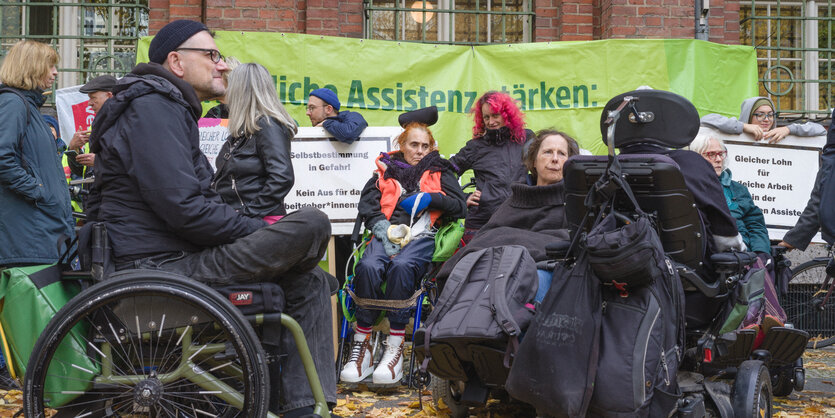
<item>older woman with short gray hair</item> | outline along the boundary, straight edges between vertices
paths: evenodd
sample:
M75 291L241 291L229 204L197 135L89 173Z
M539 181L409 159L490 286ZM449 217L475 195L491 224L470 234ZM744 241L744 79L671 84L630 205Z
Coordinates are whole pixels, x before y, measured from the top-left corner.
M731 170L727 168L727 162L728 152L722 140L701 133L692 141L688 149L697 152L711 164L719 178L723 188L725 198L731 213L737 222L737 227L745 244L750 251L760 252L770 254L770 242L762 211L755 203L747 187L736 181L732 180Z

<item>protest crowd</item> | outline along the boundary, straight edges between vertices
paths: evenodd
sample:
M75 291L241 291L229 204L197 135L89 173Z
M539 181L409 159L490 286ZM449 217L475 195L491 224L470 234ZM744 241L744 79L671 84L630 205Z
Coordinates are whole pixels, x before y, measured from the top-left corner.
M557 126L530 126L519 103L503 91L487 91L473 105L471 139L448 159L439 153L432 127L444 118L433 106L399 114L402 131L393 139L392 151L378 155L356 202L358 230L354 237L338 237L349 250L336 253L340 263L351 263L350 284L319 267L332 235L328 215L313 206L287 208L285 200L294 190L293 141L301 125L285 110L270 72L260 64L223 57L208 27L198 21L174 20L162 28L151 41L148 62L138 64L121 79L107 75L93 78L81 87L95 116L90 129L73 133L71 142L63 144L57 121L39 112L55 79L59 52L45 44L25 39L12 46L0 68L0 243L0 271L63 263L76 272L95 269L97 225L104 227L109 249L104 258L105 275L147 270L170 273L215 288L276 284L281 288L282 312L298 322L310 354L296 355L298 342L289 331L273 337L263 333L270 397L264 411L290 418L326 414L337 402L337 383L391 385L444 370L440 353L443 316L468 325L476 321L467 315L503 316L494 298L502 299L513 320L498 323L504 336L496 357L454 354L467 381L486 383L465 393L508 385L515 398L526 382L515 369L495 383L480 373L479 357L496 369L534 365L522 358L544 336L549 312L557 313L558 291L568 296L569 267L555 267L555 246L593 245L587 230L577 244L578 225L568 218L570 185L565 182L566 166L583 154L575 134ZM753 254L749 269L763 272L758 284L734 296L747 302L736 321L723 312L714 336L737 333L729 347L739 347L744 335L751 340L741 357L757 359L757 350L771 352L772 363L795 367L803 350L780 352L776 342L799 338L780 304L780 270L774 265L784 250L805 249L820 229L828 242L835 234L835 205L825 204L834 195L829 177L835 130L813 122L777 126L774 103L764 96L744 99L738 119L708 113L699 123L728 135L750 134L755 140L775 144L787 137L827 137L820 170L806 208L782 240L771 242L763 213L749 191L728 168L729 150L721 138L694 133L678 147L637 140L617 145L622 159L648 158L678 168L703 226L703 247L697 257L707 260L720 253ZM529 279L498 275L532 291L515 312L517 288L502 296L489 295L489 310L465 309L479 302L478 291L466 297L451 293L462 276L461 289L492 253L492 274L504 268L511 248L520 253L514 262L529 269ZM322 127L336 142L356 144L368 124L360 113L345 109L335 91L318 87L305 99L309 126ZM228 135L213 166L201 152L198 120L204 117L228 119ZM644 416L687 406L680 389L671 404L648 400L658 382L647 376L647 400L628 409ZM334 353L331 295L339 293L342 315L352 320L339 353ZM722 310L701 294L676 310L693 327L691 310L710 311L705 330ZM659 356L669 377L686 357L683 319L680 342ZM415 298L427 291L427 276L436 290L428 320L415 312ZM93 401L84 396L61 407L69 414L82 414ZM707 261L690 269L717 281L719 262ZM605 408L597 398L579 396L585 408ZM211 99L222 103L205 114L202 103ZM529 402L541 417L552 414L541 404ZM639 291L614 281L621 295ZM317 161L339 171L339 161ZM146 366L141 374L156 376L155 366ZM637 107L657 97L649 93ZM102 409L125 407L115 401ZM68 250L80 258L65 261ZM757 307L746 298L756 293ZM549 389L533 397L549 398ZM610 248L626 249L621 241ZM627 226L640 223L627 217ZM608 350L603 340L600 357Z

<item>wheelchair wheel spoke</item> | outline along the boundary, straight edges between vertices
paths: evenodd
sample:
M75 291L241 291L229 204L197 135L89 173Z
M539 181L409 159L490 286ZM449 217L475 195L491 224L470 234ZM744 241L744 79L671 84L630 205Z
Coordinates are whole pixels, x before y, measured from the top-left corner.
M251 326L239 311L215 291L192 280L162 272L130 271L86 289L64 306L44 330L29 360L36 364L26 376L23 413L27 416L43 416L49 408L58 408L63 415L130 417L147 416L199 417L212 416L262 416L266 414L269 384L263 350Z

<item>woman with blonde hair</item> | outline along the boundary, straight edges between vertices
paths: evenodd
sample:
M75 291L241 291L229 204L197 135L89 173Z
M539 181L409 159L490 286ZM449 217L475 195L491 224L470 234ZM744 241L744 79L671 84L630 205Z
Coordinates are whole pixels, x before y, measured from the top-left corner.
M229 85L226 95L226 100L229 107L229 136L218 154L213 187L221 196L223 200L244 215L261 218L270 223L285 215L284 199L294 184L294 176L290 153L290 142L297 131L297 126L279 100L273 80L265 67L255 63L245 63L237 67L229 76Z
M11 48L0 66L0 127L0 225L0 267L55 263L60 258L56 244L62 235L70 237L74 234L69 194L60 160L56 152L56 142L47 123L43 119L38 111L45 101L43 91L51 88L57 74L58 55L49 45L29 40L18 42Z

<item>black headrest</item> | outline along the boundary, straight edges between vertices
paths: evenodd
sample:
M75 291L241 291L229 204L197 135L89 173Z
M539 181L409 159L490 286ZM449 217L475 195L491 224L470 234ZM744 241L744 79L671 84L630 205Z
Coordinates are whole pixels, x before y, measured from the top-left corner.
M431 106L403 113L398 118L400 125L405 128L406 125L412 122L421 123L430 126L436 123L438 119L438 110L436 106Z
M621 111L621 116L617 123L615 130L615 147L622 147L628 145L640 143L649 143L672 148L681 148L689 145L699 131L700 119L695 106L687 99L677 94L667 91L646 89L627 92L614 97L606 105L602 113L600 125L604 144L607 139L607 127L604 123L608 117L608 112L617 109L625 97L630 96L638 99ZM633 115L636 111L644 116L645 122L641 122Z

